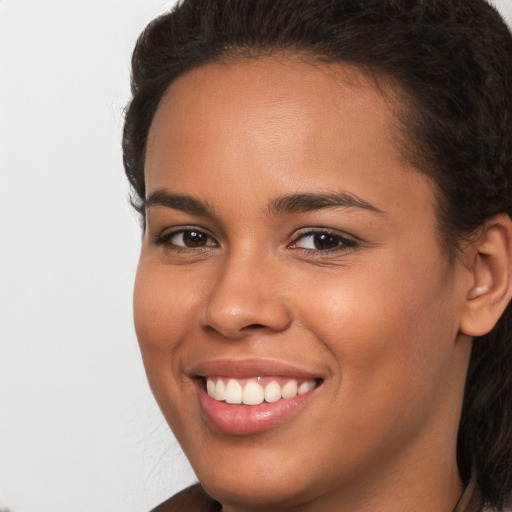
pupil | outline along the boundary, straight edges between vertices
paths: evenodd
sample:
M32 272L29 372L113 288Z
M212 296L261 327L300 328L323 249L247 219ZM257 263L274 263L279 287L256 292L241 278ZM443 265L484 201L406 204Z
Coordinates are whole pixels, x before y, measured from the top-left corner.
M206 245L206 237L203 233L192 231L186 231L183 235L184 244L188 247L200 247Z
M326 250L334 248L338 246L339 242L338 238L334 235L329 234L325 233L319 233L314 235L314 244L317 249L322 250Z

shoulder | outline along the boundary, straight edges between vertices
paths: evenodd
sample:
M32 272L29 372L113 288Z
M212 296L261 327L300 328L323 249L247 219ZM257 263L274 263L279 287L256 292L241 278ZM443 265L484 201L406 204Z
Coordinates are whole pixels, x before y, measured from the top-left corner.
M221 509L220 505L209 496L206 493L200 485L201 484L196 484L178 493L155 508L150 512L211 512L220 511Z

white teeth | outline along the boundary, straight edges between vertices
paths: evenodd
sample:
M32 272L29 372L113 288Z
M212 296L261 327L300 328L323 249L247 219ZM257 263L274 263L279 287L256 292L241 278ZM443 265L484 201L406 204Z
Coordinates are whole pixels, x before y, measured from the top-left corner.
M273 381L271 382L265 386L265 401L271 403L281 399L281 388L277 382Z
M215 391L213 396L216 400L221 401L226 400L226 386L223 381L219 379L216 385L215 386Z
M314 380L310 380L302 383L298 388L298 393L299 395L304 394L313 389L316 387L316 383Z
M257 405L261 404L264 400L264 391L261 385L256 382L248 382L245 386L243 390L243 403L247 405Z
M207 379L207 392L210 397L214 397L215 396L216 386L214 381L210 379ZM221 382L220 380L219 383Z
M225 399L227 403L232 404L242 404L242 388L238 381L234 379L230 379L227 384L225 394Z
M298 390L297 382L294 380L290 380L282 387L281 394L282 398L286 399L288 398L292 398L297 395L297 388Z
M209 396L218 401L224 401L230 404L258 405L264 402L272 403L282 399L294 398L297 394L302 395L312 390L316 387L316 383L314 379L302 382L299 386L297 380L292 379L287 382L281 387L278 382L274 380L269 382L264 388L257 382L252 380L248 381L243 388L238 379L228 379L227 386L222 379L217 379L216 383L213 379L208 378L206 381L206 390Z

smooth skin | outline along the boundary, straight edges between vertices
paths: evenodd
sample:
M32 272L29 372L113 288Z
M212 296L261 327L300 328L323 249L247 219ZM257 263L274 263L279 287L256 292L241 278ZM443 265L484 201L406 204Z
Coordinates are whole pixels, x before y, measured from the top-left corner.
M510 220L504 216L492 220L476 242L466 245L463 254L451 262L439 241L433 184L402 157L403 135L397 117L393 91L384 84L378 86L357 69L336 64L317 65L292 56L213 63L188 72L171 84L157 111L149 134L145 175L148 198L158 193L188 198L165 205L157 201L147 209L147 223L136 280L134 306L136 329L149 381L159 405L206 491L221 503L225 512L259 511L450 512L463 491L456 466L456 437L472 338L493 326L510 297ZM216 430L204 418L189 369L201 362L218 359L243 360L250 358L287 363L324 379L304 409L285 423L255 435L230 435ZM299 209L283 197L306 194L336 196L337 207L303 200Z

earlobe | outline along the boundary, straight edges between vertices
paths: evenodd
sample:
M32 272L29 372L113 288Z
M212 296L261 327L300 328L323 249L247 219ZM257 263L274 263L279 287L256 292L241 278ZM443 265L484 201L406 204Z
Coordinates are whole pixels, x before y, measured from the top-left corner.
M492 218L485 225L479 237L470 246L471 260L469 266L472 276L472 281L466 297L464 311L461 320L460 330L466 335L475 337L487 334L495 325L511 299L512 295L512 221L507 215L503 214Z

